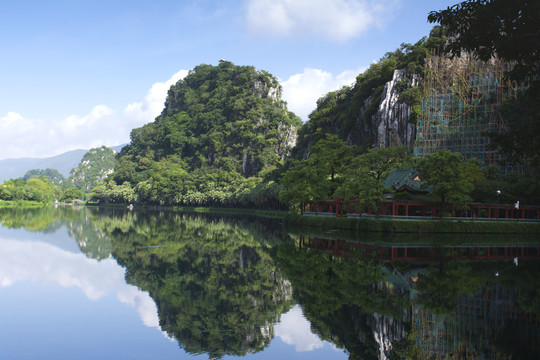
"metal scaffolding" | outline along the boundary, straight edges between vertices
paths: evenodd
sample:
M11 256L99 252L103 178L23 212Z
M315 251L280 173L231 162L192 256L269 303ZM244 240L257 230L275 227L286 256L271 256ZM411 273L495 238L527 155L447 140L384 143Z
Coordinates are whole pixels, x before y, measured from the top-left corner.
M499 164L500 156L487 147L489 140L485 134L489 132L501 132L506 130L504 122L499 115L498 108L505 98L516 96L517 84L506 79L505 75L511 68L510 64L494 58L487 62L474 59L471 55L464 54L460 57L450 58L438 55L434 52L425 60L427 61L424 87L425 95L422 105L422 115L417 127L417 135L414 152L418 156L424 156L432 153L440 149L447 149L453 152L461 153L465 159L476 158L481 161L484 165Z

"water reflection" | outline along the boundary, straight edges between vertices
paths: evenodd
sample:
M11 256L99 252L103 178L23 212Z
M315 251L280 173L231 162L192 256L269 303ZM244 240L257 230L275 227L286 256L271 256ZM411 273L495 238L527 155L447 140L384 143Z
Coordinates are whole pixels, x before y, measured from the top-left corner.
M154 217L127 213L118 218L114 217L105 225L113 243L113 256L127 269L126 280L149 292L157 305L161 328L177 340L182 348L191 353L206 353L214 359L227 355L243 355L257 352L265 348L274 336L274 323L278 322L280 314L288 310L292 304L292 290L289 282L282 277L281 273L265 250L264 242L256 239L264 233L270 235L275 224L260 222L239 226L240 220L226 221L220 218L163 212Z
M369 235L360 241L349 238L308 236L297 230L284 234L278 221L251 217L186 214L169 211L125 211L121 209L59 208L31 210L0 209L0 286L6 287L26 281L80 289L90 299L101 299L112 292L119 301L134 308L146 326L156 327L192 356L203 354L211 358L234 356L274 354L271 344L278 340L294 348L293 359L308 353L310 357L359 359L536 358L540 356L540 281L538 277L540 245L534 241L520 243L515 239L431 237L427 238ZM32 241L22 241L7 229L31 230ZM75 250L61 235L65 230L78 244ZM328 342L334 345L330 352L323 352Z
M127 284L124 280L125 269L118 265L117 261L110 258L100 261L93 259L82 253L60 247L54 241L57 237L47 235L54 235L51 229L60 229L52 223L42 222L40 228L48 231L44 236L34 235L31 241L22 241L12 238L12 233L3 229L0 234L0 287L5 288L18 283L29 282L36 282L40 284L57 286L63 288L79 288L89 300L99 300L113 292L120 302L127 304L135 308L146 326L153 327L159 327L155 304L147 292L140 291L137 287ZM36 229L33 220L29 223L22 221L20 226L29 225L32 229ZM5 212L0 212L3 220L10 219ZM35 214L31 214L30 218L34 218Z
M452 245L382 243L362 243L340 239L299 236L295 247L278 253L280 267L291 281L300 302L312 323L323 323L328 328L321 328L317 333L342 345L350 352L350 358L480 358L487 359L510 358L538 358L540 354L540 328L538 320L540 313L540 281L536 275L539 269L540 246L536 244L514 244ZM342 292L349 284L356 288L357 298L347 298ZM305 268L313 269L308 276L299 276ZM333 295L321 297L313 295L314 291ZM364 279L372 277L364 286L357 277ZM356 264L357 269L351 269L349 264Z

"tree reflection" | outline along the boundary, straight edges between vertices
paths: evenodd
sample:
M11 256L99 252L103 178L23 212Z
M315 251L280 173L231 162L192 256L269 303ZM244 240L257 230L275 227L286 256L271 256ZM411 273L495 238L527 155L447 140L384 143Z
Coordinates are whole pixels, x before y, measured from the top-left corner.
M404 309L409 309L409 300L408 293L394 287L387 281L385 275L373 254L367 256L350 259L337 258L325 252L298 247L293 244L280 245L273 252L274 259L287 278L291 281L294 291L294 298L301 304L305 315L312 324L312 331L316 332L321 338L333 342L338 347L346 349L352 359L375 359L380 355L379 349L396 338L404 337Z
M110 235L113 242L113 255L126 270L126 280L151 294L157 305L161 328L177 340L182 348L193 354L208 353L211 358L217 358L227 355L243 355L260 351L268 345L273 336L273 324L279 320L280 314L288 310L292 303L290 286L264 249L263 241L257 241L257 235L268 231L276 225L272 223L266 228L264 222L246 224L234 218L231 222L216 218L165 212L153 216L129 213L97 220Z
M538 260L520 260L518 267L511 258L484 260L463 259L463 254L474 254L462 245L453 250L449 247L432 250L431 244L426 250L417 244L403 251L407 244L358 244L351 241L309 237L307 241L301 236L296 245L290 244L281 245L271 251L275 261L293 286L295 299L300 303L315 332L348 352L351 359L505 358L537 358L540 354L540 328L537 315L540 283L535 274L540 270ZM502 250L486 244L488 254L528 253L505 244ZM434 259L406 260L407 252L412 259L435 253ZM538 254L538 245L531 245L529 253ZM455 255L460 260L452 259L451 254Z
M56 231L65 225L87 257L102 259L113 255L126 270L126 280L150 294L157 306L161 328L191 354L205 353L214 359L228 355L240 356L259 351L269 344L274 335L273 325L294 301L299 303L315 334L345 350L351 359L508 358L540 358L540 280L539 245L503 245L475 244L470 252L462 240L459 246L435 245L451 243L451 239L434 237L423 245L393 238L385 244L382 234L375 240L359 243L354 241L319 238L311 242L301 242L301 235L283 235L278 221L243 217L185 214L169 211L126 211L122 209L0 209L2 226L48 232ZM511 254L504 259L481 260L482 256L502 254ZM514 254L530 255L514 260ZM519 242L515 239L506 239L506 244Z
M89 209L84 207L77 207L65 206L53 207L52 206L32 209L12 208L0 208L0 217L1 225L8 228L23 228L29 231L33 231L45 233L54 233L64 226L67 228L69 235L75 239L81 251L89 258L100 260L110 257L111 253L111 240L100 227L92 222Z

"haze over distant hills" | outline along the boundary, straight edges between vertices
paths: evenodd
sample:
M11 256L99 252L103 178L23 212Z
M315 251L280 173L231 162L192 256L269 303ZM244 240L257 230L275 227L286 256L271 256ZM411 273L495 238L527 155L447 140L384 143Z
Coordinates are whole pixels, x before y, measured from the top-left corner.
M49 168L58 170L63 176L68 177L72 169L77 167L81 161L83 157L89 150L81 149L77 149L56 156L45 158L25 158L0 160L0 183L1 183L7 180L22 177L28 171L34 169L47 169ZM125 144L111 147L116 152L120 151Z

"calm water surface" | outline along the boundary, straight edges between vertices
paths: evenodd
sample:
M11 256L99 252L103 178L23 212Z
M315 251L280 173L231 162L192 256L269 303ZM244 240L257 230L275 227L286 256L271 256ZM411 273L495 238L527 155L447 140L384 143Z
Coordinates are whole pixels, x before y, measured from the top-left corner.
M283 229L278 220L208 214L186 214L169 211L129 211L91 208L33 210L0 209L0 359L204 359L226 358L267 359L325 359L474 358L493 359L540 358L540 280L538 276L540 243L533 238L441 236L435 237L368 235L360 239L334 232L319 234L296 229Z

